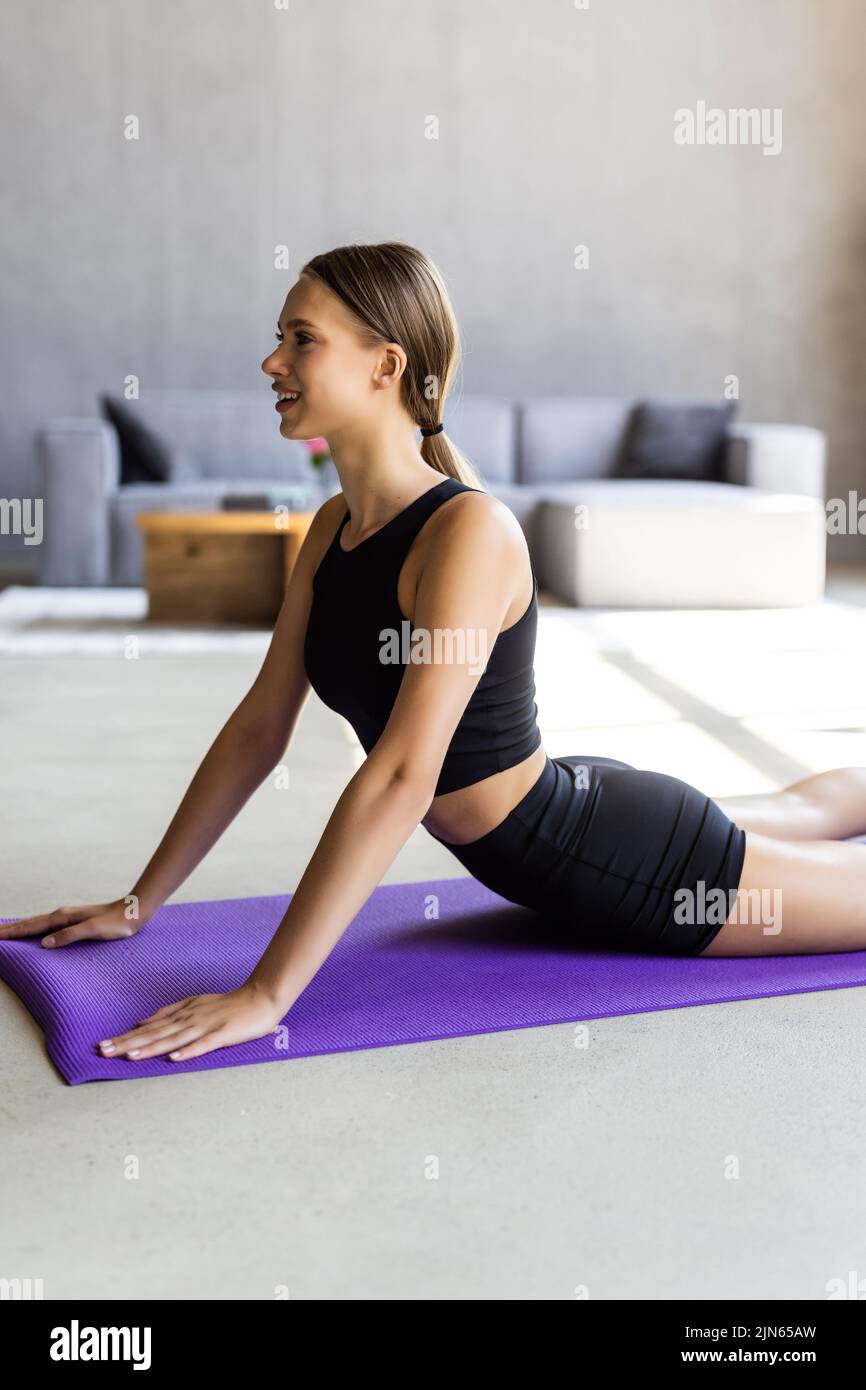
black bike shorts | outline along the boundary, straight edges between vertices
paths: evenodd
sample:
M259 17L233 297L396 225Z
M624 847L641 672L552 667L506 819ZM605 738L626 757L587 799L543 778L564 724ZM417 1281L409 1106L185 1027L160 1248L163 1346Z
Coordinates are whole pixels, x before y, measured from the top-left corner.
M577 941L597 948L684 955L699 954L719 931L735 901L745 855L745 833L708 796L678 778L608 758L572 755L548 760L537 781L503 821L491 831L469 844L452 844L434 835L480 883L515 904L536 910L568 926Z

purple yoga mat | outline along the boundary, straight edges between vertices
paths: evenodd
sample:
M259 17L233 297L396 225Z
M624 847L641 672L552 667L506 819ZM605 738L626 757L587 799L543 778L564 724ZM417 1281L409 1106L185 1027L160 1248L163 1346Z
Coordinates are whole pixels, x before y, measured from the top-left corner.
M138 935L123 941L44 948L37 938L0 942L0 977L19 995L45 1034L48 1054L68 1083L163 1075L688 1006L866 984L866 952L739 958L695 958L587 950L535 913L511 904L468 877L378 887L274 1034L185 1061L105 1059L96 1051L99 1039L126 1031L147 1013L190 994L227 991L245 981L281 921L291 895L166 905Z

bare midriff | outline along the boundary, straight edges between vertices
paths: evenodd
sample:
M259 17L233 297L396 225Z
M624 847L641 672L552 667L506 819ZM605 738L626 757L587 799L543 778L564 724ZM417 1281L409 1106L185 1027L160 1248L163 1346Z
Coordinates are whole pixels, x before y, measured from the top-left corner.
M538 780L545 765L546 753L541 746L527 758L513 767L497 773L470 786L435 797L427 814L420 822L442 840L455 844L471 843L498 826Z

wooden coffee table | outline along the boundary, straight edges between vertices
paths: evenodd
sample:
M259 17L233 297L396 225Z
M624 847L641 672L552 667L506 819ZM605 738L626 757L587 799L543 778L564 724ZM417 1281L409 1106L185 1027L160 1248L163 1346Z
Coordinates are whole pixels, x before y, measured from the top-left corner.
M148 594L148 618L161 621L190 620L202 622L273 623L277 618L296 557L315 513L277 513L269 511L226 511L206 512L144 512L136 518L144 543L144 581Z

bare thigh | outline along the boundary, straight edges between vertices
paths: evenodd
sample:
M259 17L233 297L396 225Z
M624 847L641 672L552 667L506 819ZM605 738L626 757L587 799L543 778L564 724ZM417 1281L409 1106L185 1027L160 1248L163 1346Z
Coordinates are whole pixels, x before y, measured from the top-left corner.
M745 858L736 900L724 925L700 956L734 956L839 952L866 950L866 845L832 840L779 840L747 829Z
M730 819L747 831L752 830L774 839L793 840L840 840L866 833L866 767L841 767L808 776L789 786L770 793L750 794L738 797L716 798L717 803Z

